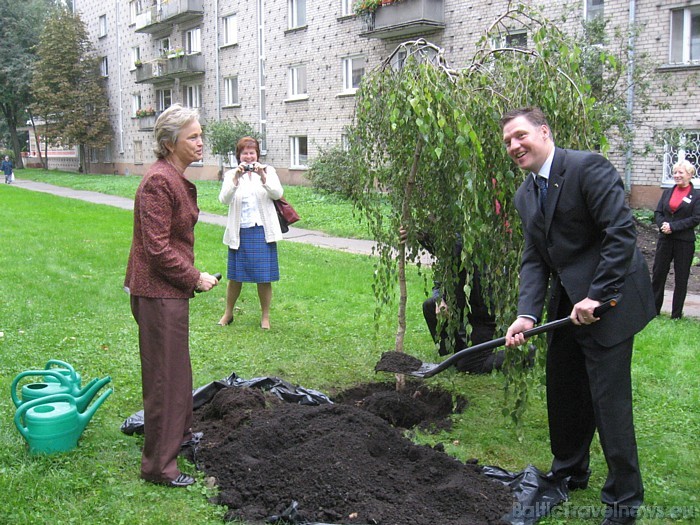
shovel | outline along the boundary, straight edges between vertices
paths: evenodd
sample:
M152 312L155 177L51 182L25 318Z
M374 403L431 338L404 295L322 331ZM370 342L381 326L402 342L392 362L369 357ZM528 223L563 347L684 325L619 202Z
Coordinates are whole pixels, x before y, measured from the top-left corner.
M421 378L429 378L447 369L460 360L468 355L483 351L497 348L505 344L505 336L458 351L440 364L424 363L416 358L400 352L385 352L375 367L375 371L382 371L409 375ZM571 317L568 317L552 321L525 331L523 334L526 338L572 324ZM597 307L592 314L597 318L602 315L618 303L620 296L616 296Z

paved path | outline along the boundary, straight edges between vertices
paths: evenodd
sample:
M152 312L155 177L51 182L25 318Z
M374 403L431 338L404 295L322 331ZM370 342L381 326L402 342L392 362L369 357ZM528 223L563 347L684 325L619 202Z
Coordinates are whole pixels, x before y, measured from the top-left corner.
M330 248L351 253L371 255L374 241L332 237L322 232L297 228L290 226L290 231L284 235L285 239L292 242L299 242L325 248ZM52 194L63 197L72 198L94 203L113 206L133 211L133 200L94 192L61 187L32 181L17 179L13 185L24 189ZM688 294L684 307L684 315L695 318L700 318L700 295L694 294ZM200 221L206 223L225 227L226 220L225 216L204 212L200 212ZM672 290L666 290L662 312L670 314L671 306Z

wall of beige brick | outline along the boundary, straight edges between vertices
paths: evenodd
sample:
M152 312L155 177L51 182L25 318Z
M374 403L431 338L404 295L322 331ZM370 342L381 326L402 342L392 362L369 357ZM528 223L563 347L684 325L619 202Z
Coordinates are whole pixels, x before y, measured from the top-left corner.
M125 0L107 3L96 0L76 0L75 4L87 26L98 53L109 58L110 73L106 81L110 97L111 117L115 134L110 163L105 164L106 172L143 173L154 159L150 152L151 132L138 130L138 119L131 118L131 96L140 93L145 106L156 104L155 87L149 83L136 84L136 72L131 66L131 47L139 45L143 62L157 57L157 37L170 35L172 46L183 46L182 33L193 25L201 27L206 73L194 80L202 85L202 123L238 118L258 126L260 121L260 64L258 52L258 0L203 0L204 14L201 20L182 26L175 25L168 35L137 34L129 21L129 3ZM275 166L285 182L303 183L303 170L290 170L290 136L307 136L309 158L313 158L322 149L338 142L354 111L355 96L342 95L342 59L352 55L365 55L368 70L381 63L403 39L387 40L360 37L365 25L359 17L341 15L341 0L307 0L307 21L302 28L288 29L288 0L267 0L262 3L266 87L267 153L263 160ZM635 0L636 20L642 25L636 43L638 57L645 55L653 67L650 92L655 102L645 114L635 114L636 139L631 164L632 204L653 206L658 198L663 173L658 144L653 154L641 155L652 140L652 130L679 126L691 130L700 130L700 87L695 76L700 69L667 69L671 9L700 4L700 0ZM428 40L444 48L447 60L456 68L467 66L478 40L508 5L508 0L465 1L461 0L444 0L446 29L423 36ZM551 20L567 14L567 21L560 26L572 35L580 32L585 0L533 0ZM630 0L605 0L605 16L611 19L610 27L626 34L630 16ZM290 100L288 94L288 68L301 64L306 65L308 96L302 100ZM217 30L223 17L235 13L238 19L238 43L223 48ZM240 105L223 107L224 78L238 76ZM196 168L197 177L216 178L222 161L207 149L202 167ZM613 144L609 156L623 176L625 172L625 156L619 145ZM183 102L182 81L173 83L173 102ZM669 94L663 84L690 82L686 89ZM99 18L107 15L107 36L98 38ZM142 162L138 162L135 143L141 141Z

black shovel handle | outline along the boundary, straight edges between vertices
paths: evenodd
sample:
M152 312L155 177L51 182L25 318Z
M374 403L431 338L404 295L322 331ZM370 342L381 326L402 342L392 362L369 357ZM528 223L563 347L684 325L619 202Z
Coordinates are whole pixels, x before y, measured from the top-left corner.
M504 336L500 338L485 342L459 351L440 363L435 367L424 373L422 377L430 377L448 368L461 359L468 355L482 351L496 348L505 345L506 340ZM526 338L564 326L571 324L573 320L569 317L564 318L552 321L525 331L522 333ZM599 305L593 312L594 317L598 318L619 303L619 295Z

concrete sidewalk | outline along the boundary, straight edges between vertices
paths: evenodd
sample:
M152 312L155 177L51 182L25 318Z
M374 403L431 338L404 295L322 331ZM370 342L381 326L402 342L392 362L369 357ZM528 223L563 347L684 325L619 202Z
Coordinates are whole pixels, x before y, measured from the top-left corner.
M372 255L373 241L332 237L320 231L307 230L290 226L290 231L284 235L286 241L305 243L324 248L329 248L344 251L350 253ZM110 205L128 210L133 210L133 200L89 191L71 189L27 180L16 179L13 185L23 189L47 193L67 198L72 198L98 204ZM700 318L700 294L687 294L683 311L685 316L695 318ZM224 227L227 221L225 216L200 211L199 221ZM669 314L671 310L672 290L666 290L662 312Z

